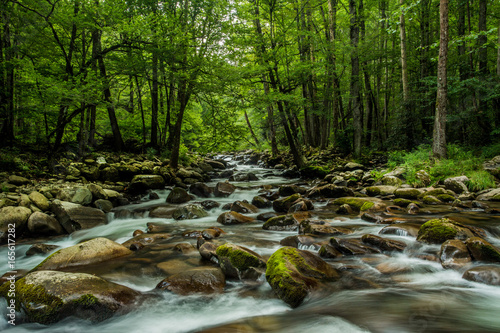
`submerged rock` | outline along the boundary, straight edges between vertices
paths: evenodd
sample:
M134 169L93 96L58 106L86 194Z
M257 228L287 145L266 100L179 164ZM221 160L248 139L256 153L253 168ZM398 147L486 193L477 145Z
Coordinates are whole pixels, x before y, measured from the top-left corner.
M463 274L463 278L467 280L495 286L500 286L500 266L490 265L485 265L481 266L474 267L468 270Z
M16 310L23 310L29 321L36 322L47 325L68 317L72 316L96 322L104 320L119 312L126 310L128 306L133 305L141 293L127 287L110 282L94 275L81 273L69 273L54 271L35 271L15 282L15 300ZM7 298L9 284L4 284L0 289L0 295Z
M156 285L156 289L167 290L182 295L188 295L197 293L206 294L219 293L223 292L225 284L225 277L221 269L216 267L199 267L191 269L169 276Z
M299 306L311 291L320 287L322 281L330 281L338 279L339 275L337 271L327 263L317 256L307 251L303 251L292 247L283 247L276 251L269 259L267 263L266 278L272 288L279 298L293 307Z

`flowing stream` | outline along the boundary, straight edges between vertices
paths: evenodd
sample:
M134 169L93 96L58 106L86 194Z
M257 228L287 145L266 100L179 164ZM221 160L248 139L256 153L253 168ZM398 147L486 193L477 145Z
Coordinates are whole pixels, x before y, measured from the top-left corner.
M7 324L5 299L0 299L0 330L6 329L10 332L210 332L475 332L500 332L500 288L467 281L461 278L463 272L443 269L438 261L428 260L429 255L437 252L440 247L417 243L414 237L391 235L383 236L408 243L407 249L402 253L358 256L327 259L334 267L348 274L341 288L335 283L319 292L311 294L299 308L292 309L274 295L264 276L257 281L228 281L224 294L209 296L180 296L164 291L154 291L155 286L169 274L200 265L212 265L203 261L197 251L185 254L171 250L174 244L185 242L196 245L196 239L181 237L184 231L201 230L214 226L222 227L226 233L220 239L247 247L267 258L280 247L280 240L288 236L297 235L297 231L267 231L262 229L262 222L240 225L221 226L215 221L222 211L221 207L210 210L208 218L176 221L172 218L148 218L148 208L164 203L170 190L156 191L160 199L148 200L147 196L140 202L117 208L129 210L130 214L109 213L108 224L88 230L82 230L67 236L45 240L44 243L67 247L95 237L105 237L120 243L130 240L135 229L146 231L148 223L153 222L156 227L175 236L170 239L156 243L126 258L119 258L104 264L73 268L73 271L91 273L142 292L159 296L137 306L133 311L123 315L118 315L97 324L70 317L50 326L33 323L20 323L14 327ZM238 164L237 171L252 171L261 180L248 182L231 182L239 188L228 198L212 198L223 205L238 200L252 200L262 186L300 182L276 176L272 170ZM386 225L370 223L357 218L340 217L329 211L325 201L317 201L312 215L351 229L355 232L344 237L359 237L367 233L376 234ZM488 231L487 240L499 246L500 220L483 213L471 211L460 213ZM24 256L31 244L17 244L16 268L30 270L49 255ZM356 287L355 279L373 282L377 287L367 289ZM0 274L9 270L5 259L0 261ZM381 265L390 269L391 274L382 274L377 267ZM0 258L7 257L7 249L0 246ZM213 186L219 179L214 179L208 186ZM318 251L314 247L304 249Z

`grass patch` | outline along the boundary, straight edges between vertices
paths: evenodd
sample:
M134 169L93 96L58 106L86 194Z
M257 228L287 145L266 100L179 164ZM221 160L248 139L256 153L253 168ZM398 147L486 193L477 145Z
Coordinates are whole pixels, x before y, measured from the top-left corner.
M471 180L467 185L470 191L479 191L488 188L495 187L494 177L484 171L482 165L486 158L477 154L473 151L465 149L457 145L451 144L447 146L448 152L448 159L435 160L432 156L432 147L429 145L421 145L415 150L410 152L402 151L389 152L388 166L390 170L400 167L405 171L403 175L408 183L414 186L418 186L422 185L415 174L420 170L426 171L431 177L431 182L437 182L450 177L465 175Z

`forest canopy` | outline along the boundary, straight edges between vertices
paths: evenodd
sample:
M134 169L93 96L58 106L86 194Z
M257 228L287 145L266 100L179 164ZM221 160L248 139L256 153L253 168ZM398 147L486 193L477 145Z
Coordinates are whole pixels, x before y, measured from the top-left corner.
M269 149L276 155L284 146L291 150L296 164L301 167L303 148L333 148L356 155L372 150L410 149L432 143L436 111L445 104L446 142L472 147L485 147L498 143L500 130L500 2L492 0L375 0L251 0L247 1L207 0L0 0L1 21L0 68L0 146L32 145L55 154L69 144L81 157L100 145L107 144L114 149L162 152L170 158L172 167L177 167L179 155L188 150L202 152L248 148ZM444 66L445 86L439 84L438 62ZM439 88L445 88L444 103L436 102ZM443 11L445 7L448 27L443 31ZM447 38L445 60L440 50L444 47L443 36Z

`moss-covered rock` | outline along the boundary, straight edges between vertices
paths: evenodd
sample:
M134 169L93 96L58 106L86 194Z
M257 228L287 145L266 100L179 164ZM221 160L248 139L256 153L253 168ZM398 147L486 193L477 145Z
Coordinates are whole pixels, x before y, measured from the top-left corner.
M259 209L255 206L254 205L244 201L235 201L235 202L231 204L230 210L236 212L245 214L246 213L255 213L259 212Z
M273 208L276 212L287 213L292 205L299 199L301 198L301 194L297 193L290 196L284 198L278 199L273 202Z
M208 216L208 213L204 210L202 206L195 204L188 204L188 205L181 207L177 208L174 212L173 210L172 216L175 220L194 219L200 218Z
M301 177L306 178L311 178L309 179L316 178L322 179L327 175L328 175L330 171L327 167L321 166L317 166L309 165L311 166L306 166L301 169L300 168L300 173Z
M343 227L334 226L327 222L318 220L310 220L306 219L300 222L299 229L299 234L307 234L323 236L329 236L350 234L353 232L351 229Z
M133 304L141 293L127 287L110 282L93 275L81 273L68 273L53 271L37 271L29 274L15 282L15 298L16 310L23 310L29 321L45 324L51 324L67 317L73 316L92 321L103 321L118 312L126 310L128 306ZM4 284L0 289L0 296L7 298L9 284Z
M474 231L467 227L459 223L446 218L440 219L435 219L428 221L421 226L418 233L417 240L425 243L436 244L441 244L447 240L452 239L457 239L464 240L470 237L475 236Z
M403 252L407 245L404 242L400 241L383 238L375 235L370 234L366 234L361 237L362 242L369 245L374 246L384 251L392 251Z
M370 186L365 189L368 196L374 197L377 196L381 196L392 195L396 191L398 187L394 186Z
M268 260L266 272L266 279L278 297L293 307L299 306L310 291L319 287L321 281L337 280L339 275L337 271L327 263L315 255L307 251L303 251L292 247L283 247L276 251Z
M296 185L290 184L286 184L288 185L283 185L279 187L279 195L282 196L289 196L295 194L295 193L304 194L307 192L307 189L303 187Z
M427 205L435 205L440 204L443 202L436 197L432 195L427 195L422 198L422 202Z
M167 290L182 295L186 295L199 293L203 294L222 293L225 285L225 277L221 269L217 267L197 267L195 268L186 270L170 276L161 281L156 287L156 289Z
M329 184L323 186L315 187L311 189L308 195L309 198L314 198L318 197L329 198L350 197L354 196L354 192L349 188L345 186L338 186L333 184Z
M395 196L399 198L409 199L413 200L414 199L418 199L419 197L423 192L423 190L414 188L398 188L394 193Z
M180 187L174 187L167 197L166 202L175 204L179 204L187 202L193 199L194 197L189 194L188 193L184 188Z
M474 260L488 262L500 262L500 250L487 241L480 237L471 237L465 241L465 243Z
M262 227L265 230L271 230L284 231L297 230L298 228L298 222L294 219L292 215L283 215L279 216L273 217L267 220Z
M365 197L343 197L335 200L332 204L342 206L340 205L348 204L349 206L357 211L365 211L371 209L379 210L384 208L385 204L381 200L377 198Z
M225 244L217 247L216 254L218 258L220 266L225 276L229 278L236 278L240 279L244 278L246 273L252 268L257 269L266 269L266 261L258 254L247 248L229 243Z
M466 245L463 241L455 239L450 239L443 243L440 250L439 257L441 261L443 268L459 269L471 262L472 259Z
M77 266L98 263L115 258L131 254L132 252L124 246L108 239L100 237L69 247L59 250L47 258L32 270L55 270L67 267Z
M455 197L451 195L446 193L447 194L440 194L436 196L437 198L438 199L443 202L448 202L448 203L452 202L456 199Z
M411 199L397 198L398 199L394 199L393 204L400 207L406 207L411 203L419 204L418 203L418 202L410 200Z

